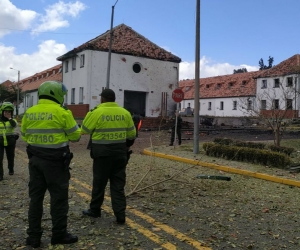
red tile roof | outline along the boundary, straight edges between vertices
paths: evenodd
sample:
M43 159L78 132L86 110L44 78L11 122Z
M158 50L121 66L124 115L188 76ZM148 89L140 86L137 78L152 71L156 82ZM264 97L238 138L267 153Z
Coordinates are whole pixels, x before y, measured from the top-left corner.
M21 80L20 83L20 89L22 89L22 92L29 91L34 91L38 89L38 88L43 82L48 81L62 81L62 75L61 71L62 65L60 64L40 72L34 75Z
M295 55L283 61L277 65L269 69L260 71L260 73L258 77L262 78L269 77L275 77L288 75L295 74L299 74L300 72L300 55L298 54Z
M242 73L220 76L205 78L200 78L200 85L199 94L200 98L213 98L231 97L256 96L256 78L274 77L283 76L293 74L300 74L300 55L296 54L269 69L265 70ZM179 87L181 87L184 92L184 99L194 99L194 86L195 80L183 80L179 82Z
M148 58L165 61L169 61L178 63L182 62L180 58L165 50L155 44L129 27L124 24L121 24L113 28L113 36L111 52L113 53L131 55L139 57L143 57ZM62 61L68 58L73 57L79 52L86 50L109 51L110 33L110 29L104 33L72 50L61 56L56 59Z
M235 74L219 76L206 78L200 78L200 85L199 94L200 98L207 98L230 97L255 96L256 92L256 81L255 79L260 72L259 71L240 73ZM184 99L194 99L194 88L195 80L181 80L179 83L179 87L183 89L184 95Z

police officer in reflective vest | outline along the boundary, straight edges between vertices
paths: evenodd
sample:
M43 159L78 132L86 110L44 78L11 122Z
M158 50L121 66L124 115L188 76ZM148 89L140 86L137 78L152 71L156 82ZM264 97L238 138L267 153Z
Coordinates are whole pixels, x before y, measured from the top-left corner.
M38 104L28 109L23 116L21 129L22 139L28 143L27 150L29 161L29 173L30 177L29 184L29 193L30 201L28 215L29 226L27 230L28 237L25 243L35 248L40 246L43 231L41 227L41 221L43 213L43 202L45 193L48 188L51 199L52 232L51 244L70 244L78 241L78 237L71 234L67 231L68 195L69 181L70 176L69 167L70 162L73 156L69 149L69 141L74 142L79 141L81 134L80 129L74 119L71 111L61 106L67 91L64 84L54 81L46 81L39 86L38 91L39 100Z
M101 207L104 200L105 190L108 180L110 181L110 189L112 208L118 224L125 224L125 219L126 199L124 189L126 181L126 176L127 154L130 146L132 146L136 137L136 130L130 113L125 109L119 106L115 101L116 97L114 91L110 89L105 89L101 94L101 104L87 114L83 121L81 129L82 133L91 134L92 136L91 156L93 159L93 180L92 197L89 209L83 210L83 214L92 217L101 217Z
M1 114L0 121L0 181L2 181L4 172L3 167L4 150L5 150L8 164L9 174L9 175L13 175L14 173L14 163L15 151L16 141L18 138L18 134L13 132L15 131L14 130L17 126L17 122L16 120L12 118L14 109L14 105L12 103L8 102L4 102L1 107L0 110Z

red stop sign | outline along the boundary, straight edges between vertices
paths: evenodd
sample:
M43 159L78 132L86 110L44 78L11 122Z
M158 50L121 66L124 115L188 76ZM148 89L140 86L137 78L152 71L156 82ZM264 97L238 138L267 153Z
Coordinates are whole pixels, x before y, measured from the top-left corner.
M184 99L184 95L183 91L179 88L177 89L175 89L172 93L172 99L176 102L180 102Z

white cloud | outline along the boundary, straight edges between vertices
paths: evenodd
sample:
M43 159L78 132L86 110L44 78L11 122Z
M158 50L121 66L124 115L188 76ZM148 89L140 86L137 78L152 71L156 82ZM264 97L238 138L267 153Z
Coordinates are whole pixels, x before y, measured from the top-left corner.
M59 1L59 2L54 4L50 6L45 10L47 14L43 15L40 14L40 21L41 23L34 29L33 33L36 32L40 32L51 31L64 27L68 27L69 23L66 17L70 16L74 18L78 16L78 14L86 8L84 4L79 1L77 1L73 3L69 2L70 3L64 3L63 1Z
M49 68L61 63L55 59L68 51L65 45L56 43L54 40L48 40L41 43L37 51L31 54L15 54L15 47L6 47L0 43L0 84L6 80L17 81L17 72L9 68L11 67L20 71L20 79L22 79Z
M259 68L255 66L250 66L245 64L239 65L232 65L228 63L214 63L212 62L204 56L200 59L200 78L212 77L213 76L232 74L234 69L245 68L246 68L248 72L258 70ZM195 62L182 62L180 63L179 72L179 78L180 80L187 79L194 79L195 77Z
M27 10L21 10L17 8L8 0L1 0L0 3L0 22L1 26L0 33L0 38L7 34L8 34L15 30L22 30L30 28L33 22L37 16L37 14L35 11Z

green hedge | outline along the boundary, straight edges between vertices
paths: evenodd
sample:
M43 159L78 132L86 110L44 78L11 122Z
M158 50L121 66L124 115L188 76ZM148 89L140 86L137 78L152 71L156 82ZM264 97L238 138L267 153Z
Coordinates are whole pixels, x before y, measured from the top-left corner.
M262 149L242 147L223 145L216 143L204 143L203 148L208 156L219 157L224 158L228 160L233 160L247 162L264 165L273 167L282 168L286 168L291 162L290 158L286 155L278 152L274 152Z
M268 145L264 143L250 142L239 141L226 138L215 138L214 141L215 143L223 145L227 145L241 147L253 148L260 149L269 149L272 151L276 152L283 153L289 156L294 152L294 148L271 145Z

